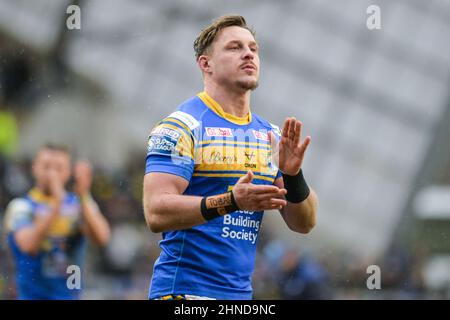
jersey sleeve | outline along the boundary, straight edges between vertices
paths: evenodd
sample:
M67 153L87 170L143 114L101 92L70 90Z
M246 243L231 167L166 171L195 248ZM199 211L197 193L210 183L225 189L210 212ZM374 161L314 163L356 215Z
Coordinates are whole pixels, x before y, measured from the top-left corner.
M31 203L27 200L23 198L16 198L10 202L6 209L5 219L4 224L5 222L5 229L7 233L15 232L24 227L32 225L33 221L33 209Z
M276 180L281 177L282 177L282 173L281 170L278 169L275 179Z
M190 122L184 121L190 115L178 111L161 121L151 132L148 138L147 149L146 166L145 173L156 172L160 172L172 174L182 177L188 181L191 179L194 168L194 160L195 138L192 130L195 128L192 121L192 116Z

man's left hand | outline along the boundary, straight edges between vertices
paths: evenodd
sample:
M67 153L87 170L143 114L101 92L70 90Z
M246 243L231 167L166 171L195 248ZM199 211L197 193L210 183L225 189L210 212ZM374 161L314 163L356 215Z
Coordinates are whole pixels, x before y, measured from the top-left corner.
M92 173L92 167L89 162L85 161L80 161L75 164L74 171L75 184L74 189L76 193L80 196L84 196L89 194L92 183L93 176Z
M273 133L269 132L270 139L272 144L272 150L278 153L275 158L278 158L278 167L282 173L292 176L297 175L301 168L306 150L311 141L311 137L307 136L302 143L301 138L302 123L294 118L287 118L283 126L281 139L276 147L275 146L276 141Z

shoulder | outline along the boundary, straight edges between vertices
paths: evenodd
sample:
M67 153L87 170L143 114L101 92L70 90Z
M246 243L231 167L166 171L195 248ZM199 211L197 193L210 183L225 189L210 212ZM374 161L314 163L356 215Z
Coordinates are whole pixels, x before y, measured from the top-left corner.
M173 130L177 128L182 130L189 134L193 133L196 129L200 127L201 118L205 111L205 107L197 96L189 99L180 104L173 112L169 114L165 117L157 124L156 128L160 127L167 127L167 123Z
M202 101L198 96L195 96L185 101L177 107L176 111L174 113L185 115L189 115L188 116L186 120L190 120L195 119L195 121L193 121L193 125L198 125L200 124L196 122L200 122L204 115L209 109Z
M281 131L278 125L275 124L270 122L262 117L254 113L252 113L252 116L255 122L256 123L260 126L268 131L270 130L274 132L276 135L281 136Z
M172 159L175 155L186 156L193 158L194 146L201 130L201 118L204 111L204 106L199 98L196 96L182 103L171 113L159 121L149 134L147 148L147 155L169 155Z
M12 199L8 204L8 205L6 209L6 213L11 212L21 211L28 210L26 211L33 210L33 206L32 202L29 198L25 197L19 197Z
M182 136L186 140L192 139L193 141L197 137L201 129L201 119L206 110L204 105L198 96L195 96L183 102L171 113L166 116L156 124L150 132L150 136L160 136L167 137L170 141L175 142L179 140Z
M25 197L19 197L11 200L6 209L5 214L4 223L7 231L11 231L15 230L24 225L30 223L33 219L33 215L34 207L32 201Z

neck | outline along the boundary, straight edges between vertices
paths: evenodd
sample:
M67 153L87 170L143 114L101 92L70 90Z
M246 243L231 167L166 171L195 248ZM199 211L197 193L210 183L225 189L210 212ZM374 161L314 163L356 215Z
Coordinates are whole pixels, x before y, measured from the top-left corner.
M250 110L250 95L251 91L249 90L234 91L224 87L216 85L212 83L205 83L204 90L212 98L220 105L225 112L238 117L245 117L249 114Z

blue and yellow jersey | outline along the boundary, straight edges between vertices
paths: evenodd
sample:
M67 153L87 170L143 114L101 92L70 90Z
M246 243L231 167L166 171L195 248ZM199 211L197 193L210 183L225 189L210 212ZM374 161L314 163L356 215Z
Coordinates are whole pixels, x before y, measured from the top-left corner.
M221 106L206 93L202 92L179 106L177 110L161 121L154 127L149 136L145 173L160 172L177 175L187 180L189 184L184 194L188 195L205 196L217 195L229 191L248 170L252 170L255 176L252 183L271 185L281 174L272 161L268 132L272 131L278 140L280 136L279 128L256 115L249 112L247 117L241 118L225 113ZM254 267L257 241L264 212L237 211L220 217L186 230L164 232L160 241L161 253L155 264L149 295L150 299L173 294L187 294L220 299L252 299L251 277Z
M32 189L25 197L12 200L6 209L5 224L9 245L14 257L16 268L16 284L19 299L79 299L80 290L67 288L67 267L74 264L80 266L82 253L85 242L80 230L81 216L81 207L77 196L71 193L67 193L62 205L60 213L50 227L46 237L42 243L40 250L36 255L31 255L21 251L15 240L15 233L21 229L30 226L39 217L50 213L49 203L52 199L36 189Z

